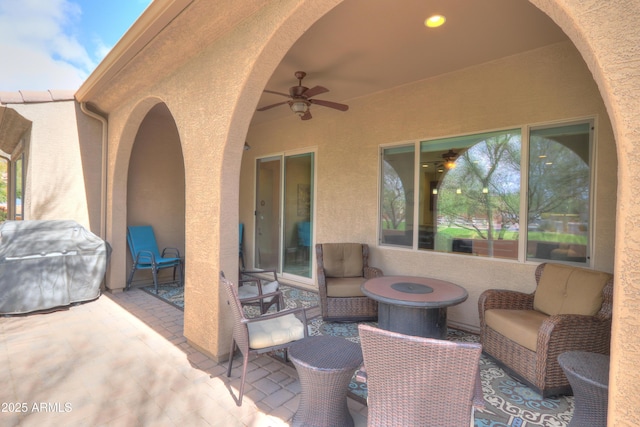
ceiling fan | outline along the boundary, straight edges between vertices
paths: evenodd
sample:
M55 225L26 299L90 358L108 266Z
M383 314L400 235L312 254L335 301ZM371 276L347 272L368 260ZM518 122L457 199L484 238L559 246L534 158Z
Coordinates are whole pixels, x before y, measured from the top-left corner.
M318 105L335 109L342 111L347 111L349 107L347 105L329 101L316 99L310 99L315 96L330 91L326 88L321 86L316 86L310 89L302 85L302 80L307 74L302 71L296 71L295 76L298 80L298 85L294 86L289 89L289 94L268 90L264 90L264 92L292 98L287 101L280 102L256 109L259 111L264 111L280 105L288 104L293 112L297 114L302 120L308 120L312 118L309 108L311 104Z

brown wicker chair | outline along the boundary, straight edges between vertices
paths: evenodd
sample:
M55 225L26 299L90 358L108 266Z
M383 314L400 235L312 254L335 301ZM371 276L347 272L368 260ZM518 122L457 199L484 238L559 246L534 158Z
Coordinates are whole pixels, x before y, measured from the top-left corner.
M485 353L492 357L509 372L536 390L545 397L561 394L571 394L571 387L557 360L560 354L572 350L578 350L609 355L613 289L613 276L607 273L559 264L543 263L538 266L535 273L537 287L536 292L529 294L507 290L488 290L482 293L478 301L481 332L481 341Z
M365 296L360 289L360 285L370 278L382 276L383 272L379 269L368 265L369 249L368 245L357 243L325 243L316 245L317 277L322 317L326 321L372 321L377 320L377 302Z
M237 405L241 406L243 397L245 380L249 355L270 352L275 350L284 349L286 360L287 348L294 342L308 336L307 320L304 308L296 308L268 314L258 317L246 318L239 299L235 285L224 277L224 273L220 272L220 284L225 292L227 303L230 307L233 318L233 329L227 374L230 378L236 346L243 355L243 365ZM279 292L257 296L256 299L272 297L279 297Z
M279 291L279 284L276 271L272 270L252 270L254 271L245 270L239 272L238 289L238 295L243 306L256 306L259 310L260 314L265 314L272 306L276 305L276 311L280 311L281 305L283 305L282 295L263 298L255 298L267 293L273 293Z
M479 379L479 361L482 349L480 344L449 341L405 335L362 324L359 327L368 395L368 426L469 426L473 417L473 409L483 405L482 394ZM362 379L362 373L358 373L357 379Z

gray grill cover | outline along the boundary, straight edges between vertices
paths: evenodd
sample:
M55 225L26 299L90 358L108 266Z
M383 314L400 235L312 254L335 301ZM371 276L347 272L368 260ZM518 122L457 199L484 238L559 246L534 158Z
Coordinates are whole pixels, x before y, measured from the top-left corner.
M33 221L6 221L0 224L0 314L16 314L48 309L94 299L100 295L100 285L104 277L110 252L109 244L74 221L58 220Z

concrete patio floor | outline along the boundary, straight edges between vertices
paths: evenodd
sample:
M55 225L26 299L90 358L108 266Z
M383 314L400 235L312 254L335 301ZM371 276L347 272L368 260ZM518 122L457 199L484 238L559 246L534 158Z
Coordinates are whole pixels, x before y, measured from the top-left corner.
M241 359L237 355L231 378L226 378L226 363L219 364L190 346L183 336L183 312L176 308L140 290L102 295L98 300L53 312L0 318L0 401L0 426L11 426L284 426L288 425L298 405L300 386L295 369L267 356L258 356L250 360L245 388L245 396L241 408L235 404L239 383ZM351 399L347 399L356 426L366 426L367 407Z

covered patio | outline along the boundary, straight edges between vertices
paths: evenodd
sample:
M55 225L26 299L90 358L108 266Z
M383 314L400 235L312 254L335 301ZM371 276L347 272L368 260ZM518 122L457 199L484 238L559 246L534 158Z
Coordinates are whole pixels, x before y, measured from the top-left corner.
M312 153L316 162L315 191L296 186L299 203L294 213L303 223L313 211L312 242L365 242L372 246L371 261L389 274L426 274L461 284L470 292L468 301L451 310L451 322L471 329L479 327L475 304L483 290L497 286L530 292L535 264L525 258L506 260L423 251L417 246L395 248L383 244L379 228L379 167L382 150L389 145L469 134L493 130L588 119L596 122L594 160L593 248L589 259L581 257L587 266L615 274L611 361L609 422L614 426L637 421L638 339L637 261L640 251L637 235L638 142L640 135L637 104L640 82L636 50L640 36L636 23L640 11L634 2L614 1L605 8L596 0L577 2L533 0L521 3L549 18L566 37L561 41L425 79L349 99L350 115L336 116L320 111L307 123L292 115L262 122L255 119L264 89L273 89L270 79L291 47L315 24L350 0L232 1L156 0L66 105L75 121L64 128L78 131L77 174L60 168L47 148L48 139L34 119L25 219L65 215L75 216L114 247L105 286L112 294L91 303L46 316L63 321L61 328L51 330L45 316L3 319L3 353L11 369L4 375L13 385L6 400L22 398L21 383L36 397L38 380L44 384L81 349L88 370L107 382L85 385L70 372L64 385L82 385L88 414L80 420L106 412L102 403L122 394L110 381L123 388L127 380L119 376L141 361L136 386L118 404L154 402L146 412L155 421L180 422L193 407L169 407L174 388L187 390L210 399L210 388L229 398L218 364L226 359L231 327L217 278L222 269L235 281L238 268L238 223L246 224L248 265L260 264L255 219L261 201L255 191L257 161ZM174 244L185 252L185 311L149 315L146 294L121 293L130 265L126 244L126 226L152 222L164 246ZM284 388L276 408L256 392L254 409L223 408L235 422L249 424L270 415L286 421L292 408ZM15 109L26 117L49 117L43 108L23 102ZM44 344L65 343L55 364L48 364ZM78 192L73 185L51 187L37 181L52 176L62 183L83 183ZM278 368L273 375L285 381L294 377ZM305 284L313 288L316 276L308 269ZM199 408L218 402L193 398ZM127 305L133 315L124 312L114 301ZM20 358L26 346L34 359ZM166 360L185 369L170 371ZM151 332L145 321L160 329Z

